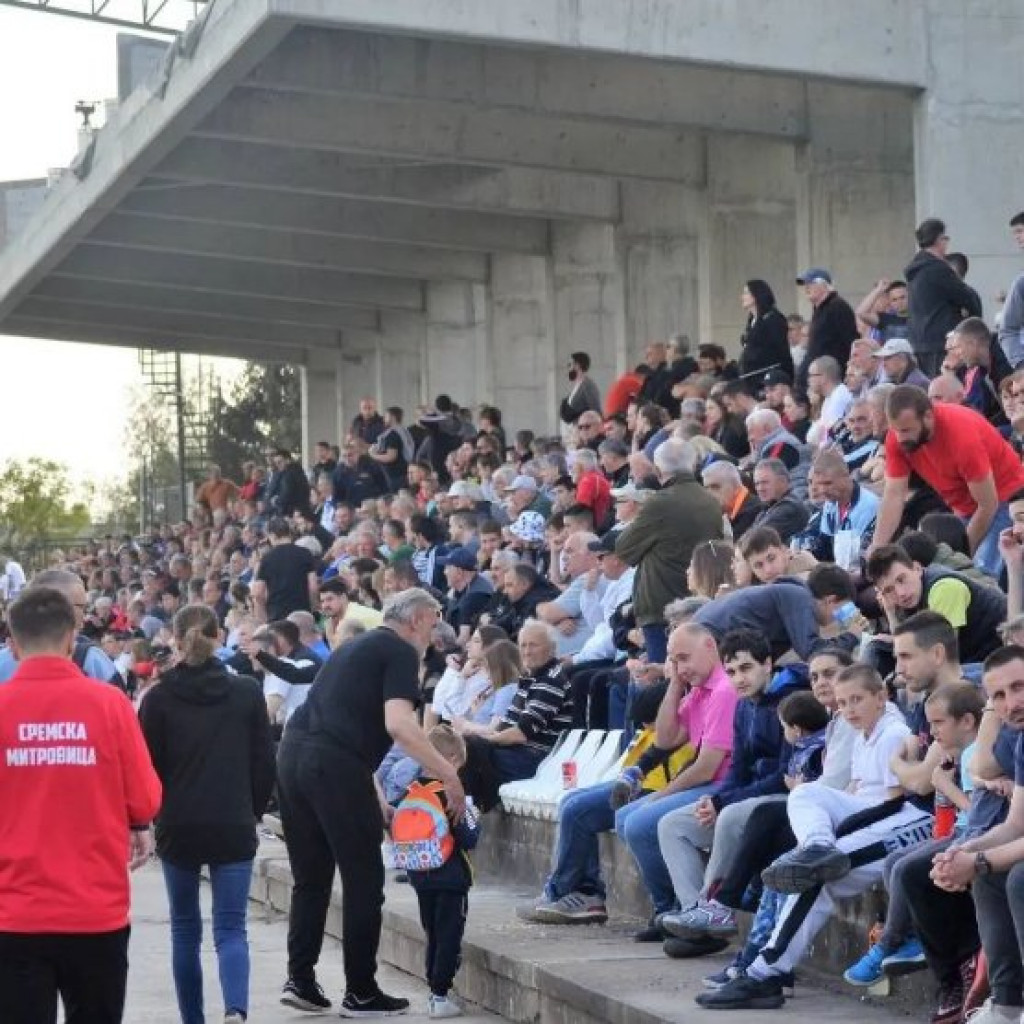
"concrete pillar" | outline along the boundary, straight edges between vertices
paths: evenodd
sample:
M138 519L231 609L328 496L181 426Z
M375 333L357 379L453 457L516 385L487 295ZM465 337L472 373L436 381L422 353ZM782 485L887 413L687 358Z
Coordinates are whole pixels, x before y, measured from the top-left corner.
M797 240L798 269L821 265L831 270L838 290L854 306L880 277L899 278L914 251L913 105L910 95L855 86L815 82L807 85L809 140L798 151ZM803 312L809 315L809 307L801 300Z
M460 405L473 407L483 402L491 402L490 370L487 340L487 299L485 286L460 282L440 281L427 284L426 353L424 361L424 387L427 403L431 402L439 394L447 394Z
M1017 13L1007 17L1006 4L995 0L981 0L968 6L927 0L921 23L928 36L930 87L916 99L914 114L915 165L917 221L934 215L946 221L953 251L964 251L971 263L968 280L982 297L986 319L991 323L998 308L993 297L1024 270L1024 261L1009 236L1009 218L1024 209L1024 148L1021 143L1024 126L1024 80L1020 73L1020 55L1024 46L1024 23Z
M380 383L380 400L383 407L397 405L404 410L406 424L414 421L417 407L433 397L427 393L424 360L427 342L425 314L394 311L381 311Z
M554 320L553 280L550 261L543 257L496 253L492 258L490 292L489 343L494 402L503 412L508 433L523 428L554 433L557 429L557 404L566 383L565 375L557 371Z
M343 425L339 384L341 373L341 354L338 350L308 349L306 363L300 368L302 446L301 461L304 466L313 463L313 447L321 439L333 444L341 443L343 433Z
M648 341L665 339L675 333L686 333L695 344L700 338L700 237L706 222L706 198L702 185L679 185L639 181L626 181L622 183L622 221L619 231L619 243L625 279L625 365L639 362Z
M612 381L622 372L626 361L625 314L625 279L616 228L610 224L557 222L552 225L552 272L556 349L555 358L556 378L561 375L571 352L586 351L592 359L591 374L604 392ZM563 377L563 389L571 386Z
M701 339L724 345L731 356L737 355L746 320L739 298L745 280L761 278L773 288L781 311L792 312L795 308L796 244L796 158L793 144L718 133L708 139L708 204L706 229L702 236L702 300Z
M380 350L382 342L379 332L350 330L343 333L343 347L340 358L339 385L339 398L341 411L342 435L347 434L351 422L357 413L360 400L365 397L372 397L380 404L382 390Z

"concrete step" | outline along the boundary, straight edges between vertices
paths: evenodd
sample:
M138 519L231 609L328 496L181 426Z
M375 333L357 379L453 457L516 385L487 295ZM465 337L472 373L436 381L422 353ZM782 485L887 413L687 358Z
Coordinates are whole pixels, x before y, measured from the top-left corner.
M731 953L684 962L666 959L658 945L636 944L630 938L637 921L617 918L605 926L556 927L529 924L516 919L515 907L534 898L536 892L520 886L484 882L473 888L462 965L456 984L458 996L512 1021L533 1024L664 1024L722 1018L695 1005L694 997L703 990L700 978L726 965ZM843 1024L890 1024L906 1008L903 1000L860 999L810 967L800 972L795 998L787 1002L786 1013L803 1021ZM380 956L383 962L421 977L425 944L411 887L389 882ZM253 886L253 898L275 911L287 912L291 879L282 843L264 842ZM336 890L328 920L328 933L340 935L340 892ZM739 1012L739 1024L751 1015Z

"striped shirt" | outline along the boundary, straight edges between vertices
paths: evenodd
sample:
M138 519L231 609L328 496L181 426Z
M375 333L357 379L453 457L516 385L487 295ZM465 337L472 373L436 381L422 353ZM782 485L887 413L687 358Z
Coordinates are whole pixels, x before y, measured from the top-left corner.
M572 699L567 676L557 659L552 659L548 664L531 676L525 676L520 679L517 691L510 706L498 726L498 731L514 727L519 728L526 738L526 746L540 752L545 752L551 749L562 732L572 727Z

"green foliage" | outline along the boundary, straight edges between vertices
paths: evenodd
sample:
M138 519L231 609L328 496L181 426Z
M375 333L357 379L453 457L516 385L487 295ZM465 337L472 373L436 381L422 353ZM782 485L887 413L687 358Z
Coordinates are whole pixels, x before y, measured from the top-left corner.
M286 447L297 453L301 443L301 391L298 367L286 365L249 364L226 396L218 392L212 406L208 434L209 460L221 466L225 476L237 481L241 480L241 465L246 460L261 460L264 453L271 447Z
M25 460L10 459L0 471L0 534L5 544L18 549L23 549L47 540L80 538L90 525L90 515L86 503L70 499L71 487L66 466L55 461L34 457Z

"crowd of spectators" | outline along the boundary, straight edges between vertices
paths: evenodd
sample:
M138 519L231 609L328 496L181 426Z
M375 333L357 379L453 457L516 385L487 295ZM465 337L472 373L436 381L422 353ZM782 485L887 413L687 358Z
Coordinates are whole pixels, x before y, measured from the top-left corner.
M276 449L234 483L212 465L188 521L54 555L53 573L73 574L80 633L75 658L90 675L118 682L140 699L175 659L171 619L186 604L205 604L221 627L217 657L232 671L261 678L268 712L279 732L303 701L332 651L380 625L384 599L417 586L436 596L444 610L420 669L424 727L446 722L466 741L465 786L484 812L497 805L502 783L530 777L566 729L621 729L636 756L619 781L574 792L563 802L553 872L526 918L553 924L607 919L596 836L613 828L629 849L651 898L652 917L637 938L663 942L670 956L718 951L736 932L736 909L756 911L752 939L698 1001L719 1008L782 1006L797 961L839 898L884 879L894 906L885 934L846 975L856 985L928 964L940 988L934 1024L958 1023L983 981L978 953L988 954L989 1015L1015 1020L1023 1001L1019 938L1024 932L1024 746L1016 740L1024 718L1024 404L1024 276L1013 285L1000 323L992 329L939 220L927 220L917 230L918 251L901 280L882 279L855 309L841 297L827 268L811 267L798 278L813 311L809 320L784 315L766 281L747 281L739 298L748 322L736 355L680 336L648 344L643 362L600 390L586 351L571 354L557 435L507 429L502 409L464 406L445 394L411 417L366 397L340 446L324 439L308 454ZM420 767L396 746L377 773L384 795L394 803ZM958 811L955 833L934 834L940 805ZM0 652L0 682L13 671L13 653ZM1024 213L1010 225L1024 245Z

